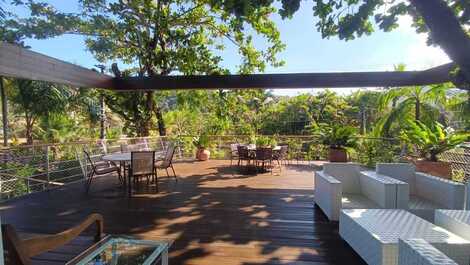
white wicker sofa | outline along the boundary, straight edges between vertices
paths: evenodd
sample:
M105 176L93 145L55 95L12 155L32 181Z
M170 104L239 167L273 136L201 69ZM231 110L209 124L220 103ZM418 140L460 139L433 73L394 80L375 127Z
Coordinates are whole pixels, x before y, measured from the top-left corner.
M329 220L335 221L339 220L340 210L343 208L347 209L364 208L370 209L373 208L396 208L397 194L396 187L397 183L407 185L407 184L389 177L366 173L360 171L360 165L355 163L327 163L323 165L323 171L315 171L315 204L321 208Z
M378 163L376 167L376 172L385 175L392 177L409 184L409 198L408 209L413 213L429 221L434 222L434 209L464 209L465 199L465 185L456 182L415 171L414 165L407 163ZM403 207L398 207L401 208L407 208Z
M408 239L404 240L400 239L398 249L398 265L457 265L459 264L450 257L423 239ZM450 247L447 252L450 252L453 257L456 255L460 256L466 253L459 253L459 251L453 251ZM463 264L469 264L468 260L465 262L464 260ZM463 257L465 260L465 256Z
M368 265L394 265L398 264L399 256L399 240L418 239L424 240L459 264L467 264L470 259L470 241L431 223L405 210L399 209L345 209L341 211L339 223L339 234L356 252Z

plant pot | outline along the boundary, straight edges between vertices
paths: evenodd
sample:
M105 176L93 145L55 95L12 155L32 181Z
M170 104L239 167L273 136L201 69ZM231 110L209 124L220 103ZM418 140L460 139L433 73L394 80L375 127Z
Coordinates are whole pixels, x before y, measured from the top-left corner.
M441 177L447 179L451 179L452 174L451 169L451 164L447 162L437 161L438 162L433 161L421 160L415 160L414 163L416 167L416 170L422 172L435 176Z
M198 148L197 152L196 153L196 159L198 159L200 161L205 161L209 159L210 157L210 151L204 148Z
M347 162L347 151L344 149L329 148L329 161L332 162Z

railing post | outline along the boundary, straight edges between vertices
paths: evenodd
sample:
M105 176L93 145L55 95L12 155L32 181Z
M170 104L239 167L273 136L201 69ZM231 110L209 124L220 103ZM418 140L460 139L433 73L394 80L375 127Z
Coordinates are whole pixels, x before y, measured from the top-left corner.
M50 171L49 166L50 168L49 152L50 148L49 145L46 145L46 154L45 152L46 158L46 171L47 181L47 185L46 189L49 190L50 186Z

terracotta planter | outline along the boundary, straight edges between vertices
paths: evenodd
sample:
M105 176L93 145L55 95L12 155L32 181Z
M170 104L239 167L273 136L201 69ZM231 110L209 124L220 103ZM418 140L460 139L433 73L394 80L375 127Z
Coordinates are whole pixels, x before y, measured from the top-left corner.
M416 167L416 170L422 172L432 175L448 179L451 179L451 164L447 162L438 161L438 162L423 160L415 160L414 163Z
M210 157L210 151L204 148L198 148L197 152L196 153L196 159L198 159L200 161L205 161L209 159Z
M329 151L329 161L332 162L347 162L347 151L344 149L338 149L330 148Z

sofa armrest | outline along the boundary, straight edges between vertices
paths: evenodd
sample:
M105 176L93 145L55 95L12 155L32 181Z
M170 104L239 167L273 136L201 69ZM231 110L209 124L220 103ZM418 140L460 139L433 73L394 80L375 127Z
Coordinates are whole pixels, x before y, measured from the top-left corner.
M361 193L376 203L380 206L384 208L407 208L408 203L409 199L409 185L406 183L396 179L377 173L373 171L361 171L360 173Z
M465 185L461 183L456 182L427 174L419 172L416 172L415 175L416 187L416 191L417 195L431 201L448 209L464 209L465 199Z
M400 239L398 249L398 265L413 265L417 264L422 265L457 265L457 263L423 239L408 239L404 240Z
M340 181L331 176L326 174L322 171L315 171L314 182L315 189L314 196L315 204L317 204L327 216L329 220L333 220L335 221L339 220L339 216L342 202L341 203L342 193L342 186Z

